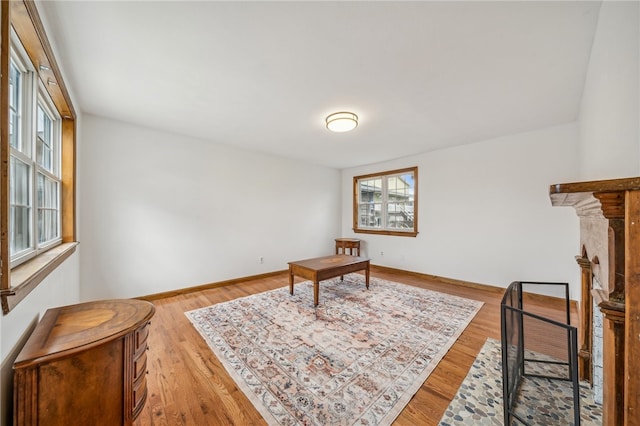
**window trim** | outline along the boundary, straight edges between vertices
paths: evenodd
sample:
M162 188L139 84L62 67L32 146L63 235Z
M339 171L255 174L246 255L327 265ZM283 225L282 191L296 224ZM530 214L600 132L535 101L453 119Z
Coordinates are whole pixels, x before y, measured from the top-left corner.
M353 209L353 232L360 233L397 236L412 237L416 237L418 233L418 166L406 168L368 174L353 177L353 197L352 201ZM412 171L414 178L414 226L412 231L396 231L389 229L381 229L359 228L359 195L358 180L378 177L383 178L387 176L407 173Z
M34 0L1 2L0 11L0 38L1 42L0 67L0 91L3 95L0 101L0 292L3 315L7 314L59 265L75 251L77 245L76 234L76 115L68 92L47 37ZM10 152L8 127L9 111L8 103L10 44L12 29L16 33L23 45L29 59L36 70L36 79L40 81L35 85L34 90L42 87L49 96L53 107L61 118L60 155L59 162L61 219L59 224L62 244L55 246L12 269L9 260L9 240L8 165Z

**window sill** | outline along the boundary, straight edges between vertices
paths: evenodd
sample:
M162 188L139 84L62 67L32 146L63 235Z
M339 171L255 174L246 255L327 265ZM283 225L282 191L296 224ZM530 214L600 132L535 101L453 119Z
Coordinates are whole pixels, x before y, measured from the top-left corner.
M78 242L73 242L69 243L64 243L49 250L10 270L10 288L1 292L2 311L5 316L41 282L66 259L75 252Z
M358 229L354 228L353 231L356 233L374 234L383 235L399 236L408 237L416 237L418 233L417 231L400 231L382 230L378 230Z

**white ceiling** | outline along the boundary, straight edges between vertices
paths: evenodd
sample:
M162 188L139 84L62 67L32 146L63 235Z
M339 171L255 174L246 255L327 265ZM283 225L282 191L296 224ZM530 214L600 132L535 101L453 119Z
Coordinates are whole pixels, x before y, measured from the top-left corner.
M57 49L57 58L74 98L76 110L221 143L337 168L367 164L569 122L577 119L600 2L538 2L398 2L296 2L112 1L47 1L36 3ZM335 134L324 128L325 116L346 109L360 116L360 126L351 133Z

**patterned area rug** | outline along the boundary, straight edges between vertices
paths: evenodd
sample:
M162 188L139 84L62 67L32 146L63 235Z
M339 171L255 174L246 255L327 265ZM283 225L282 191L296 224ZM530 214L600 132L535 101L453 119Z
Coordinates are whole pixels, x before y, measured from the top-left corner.
M366 291L363 275L348 274L342 283L338 278L320 282L320 304L314 310L312 284L308 281L296 284L293 297L286 287L188 312L187 316L212 349L236 383L270 425L390 425L407 404L481 307L483 303L371 277L370 289Z
M487 339L457 394L440 421L439 426L468 425L504 425L502 398L501 348L499 340ZM573 425L573 406L569 382L539 378L525 378L521 386L519 402L517 412L531 424L540 425ZM593 401L591 390L587 384L581 384L580 390L581 396L580 412L582 425L602 425L602 406ZM526 366L528 373L562 375L555 371L550 370L556 367L532 362ZM542 359L536 353L535 359Z

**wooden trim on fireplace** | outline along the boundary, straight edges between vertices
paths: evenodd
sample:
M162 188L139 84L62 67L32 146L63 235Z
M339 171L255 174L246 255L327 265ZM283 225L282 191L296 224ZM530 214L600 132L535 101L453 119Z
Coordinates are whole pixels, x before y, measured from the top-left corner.
M550 196L553 206L573 206L581 221L581 241L587 241L589 236L597 240L597 246L606 247L604 254L607 259L609 271L605 287L606 292L592 290L592 294L603 314L604 319L603 364L603 426L640 426L640 380L636 377L640 367L640 291L640 177L629 178L550 185ZM583 220L593 220L604 221L608 230L606 236L591 232L587 226L583 227Z
M585 248L583 246L582 256L576 256L576 260L581 269L581 290L579 338L579 346L580 344L578 363L579 375L579 379L593 384L593 312L592 308L593 304L593 300L591 290L593 285L592 274L592 267L591 262L588 258Z

